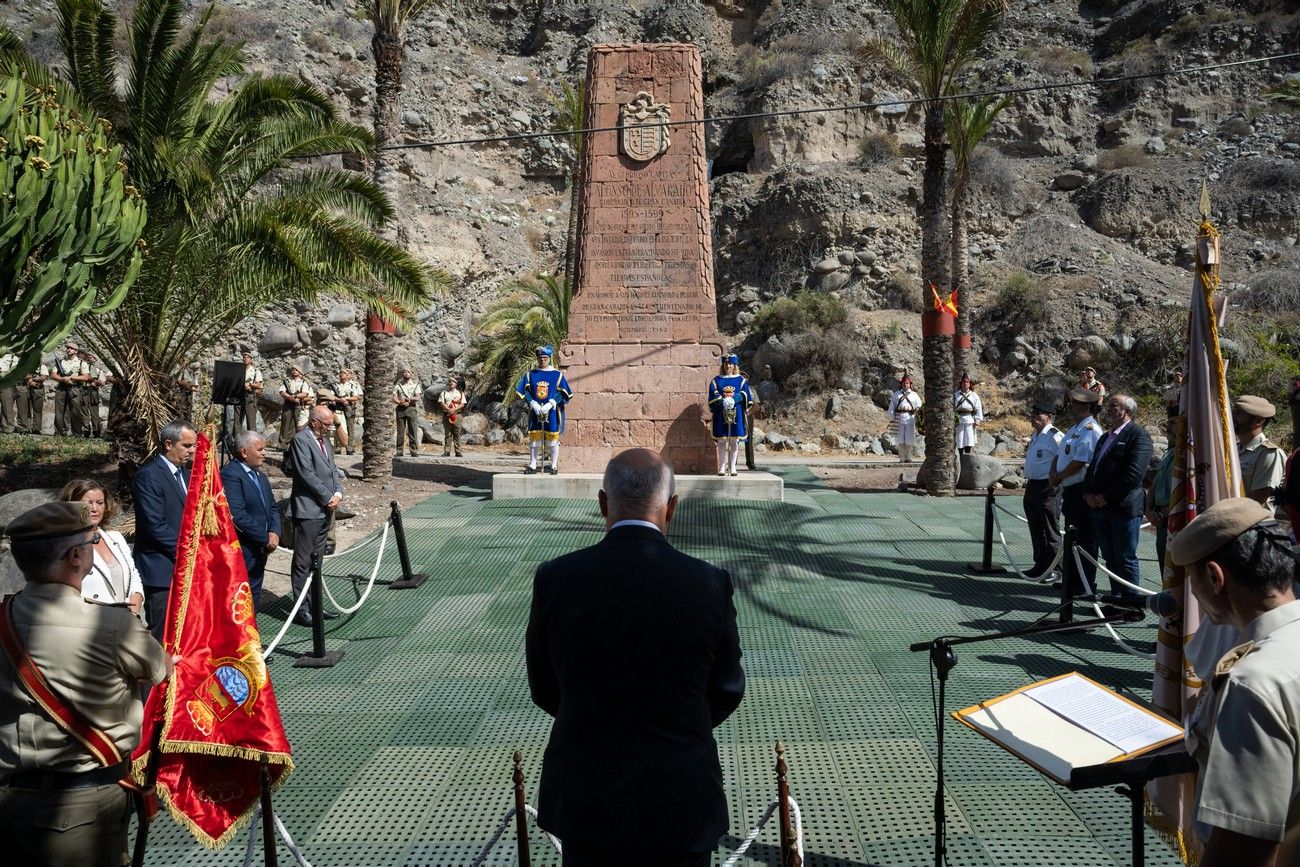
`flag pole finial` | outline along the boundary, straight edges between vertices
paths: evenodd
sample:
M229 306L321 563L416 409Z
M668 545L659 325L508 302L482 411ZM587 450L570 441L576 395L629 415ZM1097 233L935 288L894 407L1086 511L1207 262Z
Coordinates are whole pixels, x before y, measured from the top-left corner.
M1208 181L1203 178L1201 188L1199 205L1200 209L1200 215L1203 222L1209 220L1211 211L1208 185Z

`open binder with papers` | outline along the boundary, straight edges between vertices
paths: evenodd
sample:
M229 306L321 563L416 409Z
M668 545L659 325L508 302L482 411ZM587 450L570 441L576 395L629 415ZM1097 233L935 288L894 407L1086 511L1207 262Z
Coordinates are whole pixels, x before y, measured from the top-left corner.
M1063 785L1071 786L1071 774L1075 769L1128 760L1182 741L1183 731L1179 725L1074 671L1022 687L1014 691L955 712L952 716Z

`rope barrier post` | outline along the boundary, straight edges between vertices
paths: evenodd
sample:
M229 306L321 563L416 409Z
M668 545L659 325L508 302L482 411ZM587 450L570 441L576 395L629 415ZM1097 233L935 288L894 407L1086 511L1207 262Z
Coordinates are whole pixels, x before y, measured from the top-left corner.
M260 784L261 817L264 860L265 867L278 867L278 855L276 846L274 822L274 815L272 811L271 790L271 781L268 758L263 757L261 761Z
M976 574L994 574L1006 572L1003 568L992 564L995 501L994 486L990 485L986 493L982 562L978 564L968 564L968 570Z
M1075 588L1078 584L1077 567L1074 551L1075 543L1074 539L1075 529L1073 525L1066 524L1061 544L1061 572L1062 576L1061 587L1061 602L1059 616L1059 622L1068 623L1073 621L1073 599L1075 595Z
M779 819L780 851L779 864L783 867L802 867L802 860L799 855L798 841L792 825L787 775L787 765L785 759L785 748L779 740L776 745L777 760L775 769L777 777Z
M515 810L515 818L519 867L530 867L530 847L528 835L526 804L521 752L515 751L513 755L513 775Z
M389 583L390 589L411 589L420 587L427 579L427 573L413 573L406 541L402 517L398 502L394 500L390 502L391 512L390 520L393 526L402 572L403 579Z
M329 668L337 664L343 655L343 651L337 650L327 652L325 648L323 599L322 589L323 583L321 554L318 550L313 556L313 569L309 593L309 602L312 620L313 648L311 653L300 656L293 661L293 667L316 668Z

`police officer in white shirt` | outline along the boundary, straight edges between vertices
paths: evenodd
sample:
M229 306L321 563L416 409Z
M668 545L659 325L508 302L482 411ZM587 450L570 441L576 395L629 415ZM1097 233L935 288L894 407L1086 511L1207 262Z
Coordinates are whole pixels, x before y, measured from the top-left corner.
M1065 432L1049 476L1049 483L1062 489L1062 509L1067 527L1074 528L1074 542L1096 560L1099 549L1091 511L1084 502L1082 483L1095 448L1102 434L1102 426L1092 417L1100 398L1097 393L1081 386L1077 386L1069 392L1070 408L1075 424ZM1095 565L1085 558L1081 558L1088 589L1094 589Z
M1055 559L1061 543L1059 524L1061 509L1061 492L1049 479L1064 434L1052 424L1056 408L1045 400L1032 405L1029 417L1035 431L1026 449L1025 472L1028 481L1023 506L1029 528L1033 550L1033 567L1025 573L1027 577L1038 578L1045 574Z

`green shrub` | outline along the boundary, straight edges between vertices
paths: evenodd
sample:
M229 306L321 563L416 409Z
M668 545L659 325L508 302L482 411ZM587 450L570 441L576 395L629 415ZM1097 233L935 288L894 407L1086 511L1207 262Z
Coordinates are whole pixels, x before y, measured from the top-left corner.
M1025 271L1016 271L998 288L996 302L999 308L1008 316L1021 323L1041 323L1047 321L1050 316L1052 293L1048 286L1042 281Z
M761 339L771 335L786 334L793 335L813 331L826 331L847 321L848 309L843 301L830 295L809 290L802 290L791 296L781 297L757 310L752 328L753 333Z
M1300 375L1300 346L1296 342L1296 329L1300 322L1300 318L1289 316L1281 321L1275 321L1272 328L1260 330L1246 330L1251 327L1243 322L1241 330L1234 330L1233 337L1243 349L1243 357L1228 366L1227 375L1229 392L1233 395L1252 394L1263 396L1276 404L1284 403L1289 393L1291 380Z
M842 323L828 329L820 328L799 334L785 342L789 352L789 369L793 371L784 384L798 394L816 393L840 387L846 374L861 368L864 356L858 337L847 324Z

